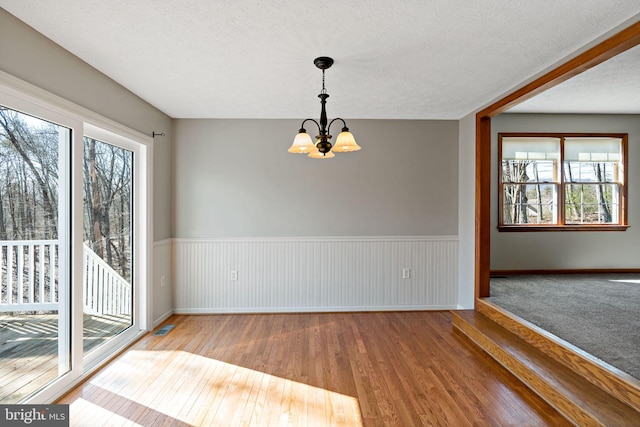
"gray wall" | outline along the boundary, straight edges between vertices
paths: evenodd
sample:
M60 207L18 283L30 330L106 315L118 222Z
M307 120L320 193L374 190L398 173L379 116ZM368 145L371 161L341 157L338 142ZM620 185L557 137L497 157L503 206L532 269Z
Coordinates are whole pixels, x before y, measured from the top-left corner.
M458 308L473 309L475 296L475 187L476 179L475 175L476 147L476 116L474 112L459 120L459 169L458 198L459 202L458 213L459 258L458 271Z
M153 239L157 242L171 237L171 232L172 132L172 122L171 118L28 26L0 8L0 70L128 127L148 135L154 131L165 133L166 137L156 137L153 144ZM153 280L151 292L153 296L152 319L157 322L169 314L172 307L171 290L171 280L172 275L170 247L163 243L154 249L154 261ZM165 278L168 286L161 287L161 277Z
M179 119L174 122L175 189L174 236L180 238L331 236L376 236L457 235L458 153L458 121L346 120L362 149L355 153L338 153L334 159L318 160L288 153L288 149L300 125L301 120L253 120Z
M171 144L172 122L169 117L92 67L31 28L0 7L0 69L12 75L147 135L151 135L152 131L165 132L166 137L157 137L154 142L154 240L158 241L170 237L171 211Z
M640 115L563 115L541 114L503 114L492 119L492 134L493 138L492 153L492 204L491 269L496 270L529 269L577 269L640 268L638 252L640 237L640 167ZM497 232L498 182L497 136L498 132L611 132L629 134L628 167L629 184L628 191L628 223L632 226L623 232L613 231L603 232Z

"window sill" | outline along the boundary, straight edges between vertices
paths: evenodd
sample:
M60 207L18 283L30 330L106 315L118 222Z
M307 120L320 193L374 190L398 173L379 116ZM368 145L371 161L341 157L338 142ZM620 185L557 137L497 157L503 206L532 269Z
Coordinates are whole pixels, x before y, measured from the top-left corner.
M538 225L524 226L520 225L506 226L498 226L499 232L551 232L574 231L584 231L588 232L599 231L625 231L631 226L627 225L614 225L609 224L605 225Z

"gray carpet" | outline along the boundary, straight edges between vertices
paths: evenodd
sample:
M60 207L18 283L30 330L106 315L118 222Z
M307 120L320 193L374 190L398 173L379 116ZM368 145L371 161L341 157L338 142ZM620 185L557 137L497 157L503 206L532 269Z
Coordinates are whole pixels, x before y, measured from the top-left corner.
M586 275L568 274L564 275L519 275L491 278L491 296L488 300L566 341L634 377L640 380L640 274L608 274Z

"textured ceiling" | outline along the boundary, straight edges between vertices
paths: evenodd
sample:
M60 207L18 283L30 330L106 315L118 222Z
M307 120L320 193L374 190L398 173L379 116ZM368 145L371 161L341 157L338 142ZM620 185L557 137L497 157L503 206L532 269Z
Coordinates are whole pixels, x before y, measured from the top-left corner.
M605 62L582 73L565 82L542 93L512 108L509 112L556 113L581 113L640 114L640 46L637 46Z
M317 96L321 88L321 72L312 64L315 57L325 55L335 58L335 65L327 71L328 117L406 119L460 119L626 22L640 19L639 0L477 0L355 0L343 1L273 0L265 1L233 0L0 0L0 6L172 117L179 118L292 118L317 117L320 111Z

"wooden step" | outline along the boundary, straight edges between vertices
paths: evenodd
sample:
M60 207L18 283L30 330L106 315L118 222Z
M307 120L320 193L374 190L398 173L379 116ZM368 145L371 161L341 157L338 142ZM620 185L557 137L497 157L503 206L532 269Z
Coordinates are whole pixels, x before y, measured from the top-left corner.
M640 381L548 332L486 300L478 300L477 308L479 312L553 358L618 399L640 412Z
M476 310L469 311L455 311L452 316L454 328L468 337L570 421L577 425L584 426L640 426L640 412L619 400L572 370L490 319Z

